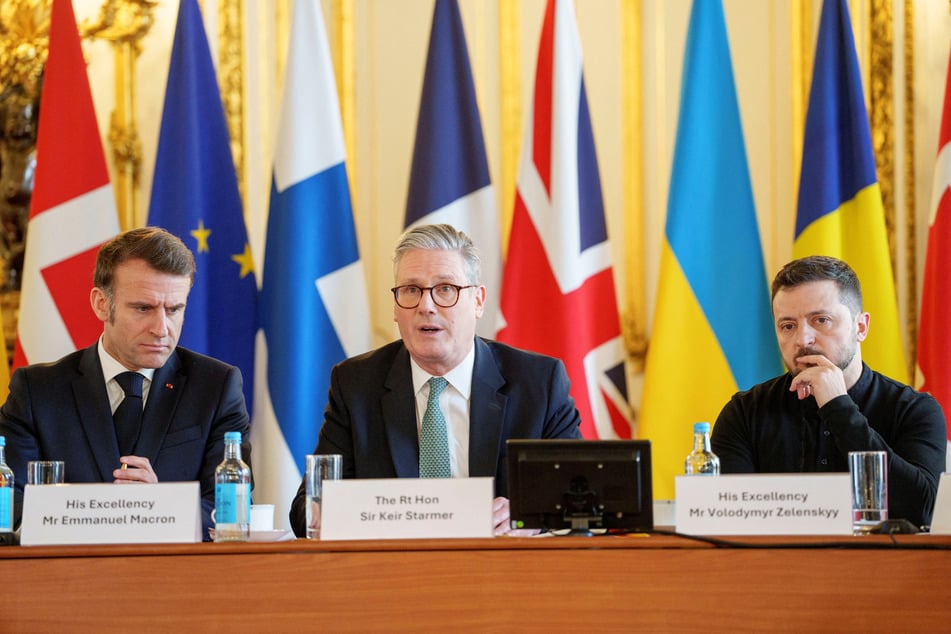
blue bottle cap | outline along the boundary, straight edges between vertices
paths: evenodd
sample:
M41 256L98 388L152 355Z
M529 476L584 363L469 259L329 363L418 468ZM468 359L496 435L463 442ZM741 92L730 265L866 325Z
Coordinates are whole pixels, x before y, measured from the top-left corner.
M5 447L6 443L5 438L5 436L1 435L0 436L0 447Z
M710 422L696 422L693 427L694 433L710 433Z
M230 431L225 433L224 438L225 442L232 441L240 443L241 439L241 433L236 431Z

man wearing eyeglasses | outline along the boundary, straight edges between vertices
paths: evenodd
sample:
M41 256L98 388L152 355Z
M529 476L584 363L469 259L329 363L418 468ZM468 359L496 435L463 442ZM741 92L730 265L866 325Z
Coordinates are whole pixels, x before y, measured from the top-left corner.
M343 454L343 478L444 477L495 477L494 523L496 534L510 534L505 443L508 438L580 438L580 416L569 393L569 381L562 361L476 337L476 322L482 317L487 290L481 283L480 260L474 245L466 234L444 224L413 227L402 235L394 252L394 318L402 339L338 364L332 369L328 402L315 454ZM306 534L305 494L302 483L290 511L291 524L298 536Z

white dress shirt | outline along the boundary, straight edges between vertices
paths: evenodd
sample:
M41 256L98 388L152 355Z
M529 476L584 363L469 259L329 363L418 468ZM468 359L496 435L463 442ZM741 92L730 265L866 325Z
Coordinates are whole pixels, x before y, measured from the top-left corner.
M475 351L474 344L466 357L454 368L443 377L450 383L439 396L439 404L447 423L448 442L452 477L469 477L469 405ZM432 376L419 367L411 357L411 365L414 391L416 400L417 433L421 430L422 420L427 407L429 391L429 380Z
M102 369L112 414L126 396L122 388L114 378L119 374L129 370L105 351L101 336L97 348ZM150 368L142 368L137 371L144 377L142 400L144 408L149 393L152 380L155 370Z

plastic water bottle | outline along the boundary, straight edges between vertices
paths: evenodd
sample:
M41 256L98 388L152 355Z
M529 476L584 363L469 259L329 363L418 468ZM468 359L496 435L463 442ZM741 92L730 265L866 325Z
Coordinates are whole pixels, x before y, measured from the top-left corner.
M225 432L225 440L224 459L215 470L215 542L250 540L250 470L247 464L241 460L241 432Z
M720 460L711 450L710 435L710 424L706 422L699 422L694 424L693 430L694 434L693 449L685 459L685 474L690 475L696 475L711 476L720 474Z
M14 474L11 468L7 465L5 457L5 450L6 442L4 436L0 436L0 533L11 533L13 532Z

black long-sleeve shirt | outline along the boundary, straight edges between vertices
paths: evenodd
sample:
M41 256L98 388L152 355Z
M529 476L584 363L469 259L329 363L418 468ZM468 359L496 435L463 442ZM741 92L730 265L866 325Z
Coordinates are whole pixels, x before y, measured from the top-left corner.
M846 395L837 397L819 408L812 395L801 401L789 389L792 378L788 373L735 394L719 414L711 438L712 450L720 457L722 473L848 472L848 452L853 451L886 451L888 455L888 498L890 519L905 518L918 525L930 524L939 478L945 467L947 446L946 423L941 407L933 397L875 372L863 364L862 375Z

